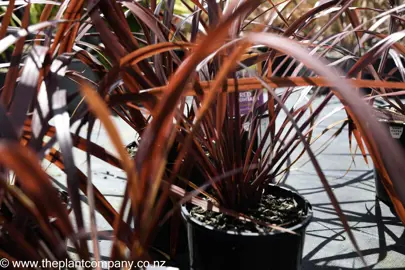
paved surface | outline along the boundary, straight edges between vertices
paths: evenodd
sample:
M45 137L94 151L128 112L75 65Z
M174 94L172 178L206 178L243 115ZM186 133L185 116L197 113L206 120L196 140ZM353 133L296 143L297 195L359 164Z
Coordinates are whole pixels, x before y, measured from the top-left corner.
M318 159L334 191L347 218L365 259L370 269L405 269L405 235L403 226L386 205L375 200L374 181L372 166L366 165L361 155L357 154L353 157L356 164L352 164L352 156L349 151L349 147L346 130L333 141L326 150L318 155ZM321 183L312 166L305 156L293 168L284 184L290 186L308 199L313 206L314 218L307 231L304 253L303 269L363 269L364 266L355 251L323 188ZM99 160L93 158L92 163L94 183L117 210L120 205L125 182L123 173ZM108 236L112 229L102 217L98 216L97 222L100 231L104 231L106 236L101 238L100 245L104 259L108 259L110 244ZM114 119L120 129L120 133L125 143L131 142L135 136L132 130L124 123L118 119ZM93 134L93 140L112 151L111 144L104 130L101 128ZM318 134L330 124L345 118L344 112L340 111L325 122L320 124L315 133ZM65 176L51 165L47 170L62 187L65 183ZM85 171L86 166L84 153L75 149L75 161L78 167ZM320 153L319 148L326 142L329 136L323 136L312 146L316 153ZM328 112L340 106L337 101L328 107ZM337 128L326 134L332 134Z
M374 269L405 269L405 238L404 227L385 204L375 199L375 187L372 166L367 165L360 154L356 154L353 163L349 148L346 129L325 150L317 156L323 170L338 199L369 268ZM365 268L354 249L319 179L310 163L306 163L305 157L294 168L288 177L286 183L308 199L313 206L314 218L307 231L304 253L304 269L360 269ZM341 111L320 124L315 133L319 134L325 128L332 123L344 119L345 113ZM324 136L311 147L319 153L318 149L327 141L330 136ZM329 105L328 112L339 106L339 102ZM327 133L332 134L336 128Z

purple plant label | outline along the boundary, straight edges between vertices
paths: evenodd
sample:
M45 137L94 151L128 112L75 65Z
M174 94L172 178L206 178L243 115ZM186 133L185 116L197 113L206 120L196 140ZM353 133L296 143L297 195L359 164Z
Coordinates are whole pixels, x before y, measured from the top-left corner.
M240 92L239 95L239 101L240 113L241 115L245 115L249 113L252 109L253 106L258 107L264 103L265 101L265 97L262 91L257 98L256 103L255 100L255 96L256 92L257 91L253 90L252 91ZM254 71L258 68L256 66L252 66L247 69L241 70L237 73L238 78L243 78L250 77L249 73L249 69Z
M257 98L257 101L253 104L254 103L255 95L255 91L245 91L247 92L243 92L239 93L239 99L240 113L241 115L245 115L249 113L252 109L253 105L255 105L256 108L264 103L264 97L262 92Z

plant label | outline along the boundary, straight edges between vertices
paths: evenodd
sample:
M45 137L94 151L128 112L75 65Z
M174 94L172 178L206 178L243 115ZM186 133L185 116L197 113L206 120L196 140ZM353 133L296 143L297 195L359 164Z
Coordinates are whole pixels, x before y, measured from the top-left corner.
M394 126L390 126L390 131L392 138L396 139L400 139L400 138L402 135L403 131L403 127Z
M249 112L252 108L254 106L258 107L264 103L264 100L263 93L260 93L256 98L255 95L256 95L255 91L251 91L247 92L243 92L239 93L240 113L242 115L248 114Z
M263 91L258 91L259 89L255 90L249 91L239 93L239 97L240 115L245 115L249 113L253 108L254 107L256 108L265 103L267 96ZM261 72L261 68L255 65L254 65L252 66L251 66L246 69L241 70L237 72L237 77L240 78L244 78L251 77L251 76L250 72L254 72L258 71L259 73Z

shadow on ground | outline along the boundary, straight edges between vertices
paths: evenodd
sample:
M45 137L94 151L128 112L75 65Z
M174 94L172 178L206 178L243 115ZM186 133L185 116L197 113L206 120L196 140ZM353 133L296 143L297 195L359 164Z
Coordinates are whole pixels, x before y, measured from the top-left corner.
M360 258L356 251L342 253L330 256L322 256L324 248L330 243L334 241L348 241L345 230L341 228L341 223L338 217L328 218L314 218L314 222L321 222L326 229L310 230L307 233L308 236L323 238L323 242L307 254L303 259L303 270L319 270L323 269L327 270L364 269L400 269L405 270L405 261L401 262L395 261L392 267L379 266L379 263L386 259L389 254L393 252L405 256L405 231L399 236L389 227L396 226L401 227L402 225L399 219L394 216L384 216L382 212L382 207L387 207L377 199L375 199L374 209L367 209L367 213L359 213L355 211L349 211L345 210L344 212L353 232L360 231L367 229L373 229L378 233L373 237L378 239L378 247L359 250L364 257L373 257L373 263L366 259L368 267L361 267ZM337 213L331 208L330 204L313 204L314 211L330 214ZM334 231L333 235L326 237L318 233L326 230ZM345 266L348 262L357 263L350 267L339 266L341 261L346 261ZM345 203L359 203L368 201L353 201ZM387 235L391 239L387 242Z

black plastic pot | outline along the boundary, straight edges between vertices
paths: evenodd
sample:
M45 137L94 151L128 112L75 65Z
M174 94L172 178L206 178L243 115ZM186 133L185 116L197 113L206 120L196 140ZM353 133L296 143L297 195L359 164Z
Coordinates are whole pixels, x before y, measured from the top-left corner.
M380 120L380 122L385 123L390 130L390 132L391 136L399 142L401 146L405 149L405 131L404 133L405 124L404 122L394 121L388 121ZM393 207L393 204L386 190L385 189L380 176L377 172L375 168L374 169L375 186L376 190L376 196L380 201L384 202L387 206L392 207Z
M301 269L302 255L306 228L310 222L312 215L312 208L308 201L298 194L286 188L272 185L267 189L270 194L282 196L292 196L298 204L303 206L306 212L306 218L300 223L288 229L298 233L295 235L278 231L274 231L268 234L250 233L239 233L232 231L222 231L206 225L202 223L190 216L189 211L190 206L186 205L182 207L182 215L187 225L190 263L190 269L196 270L237 269L255 269L294 270Z
M374 171L375 187L376 197L381 201L385 203L387 206L392 207L393 207L393 204L381 181L381 179L375 168L374 167Z

